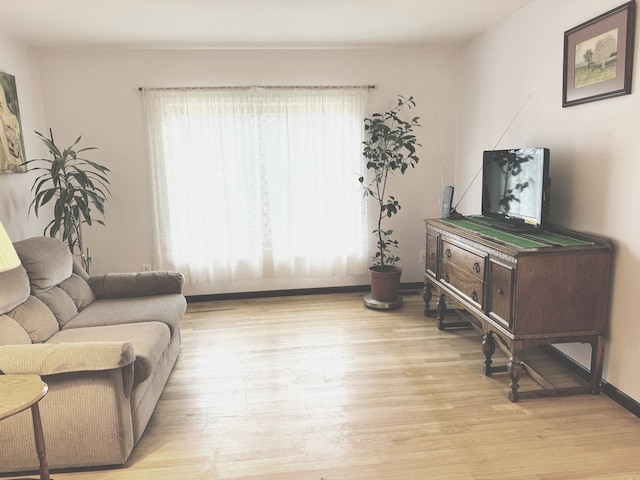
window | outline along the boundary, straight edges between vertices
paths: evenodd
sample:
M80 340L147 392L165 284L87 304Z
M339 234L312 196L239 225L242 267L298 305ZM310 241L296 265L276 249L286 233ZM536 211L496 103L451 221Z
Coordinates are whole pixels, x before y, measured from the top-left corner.
M178 269L184 272L188 284L276 278L312 278L366 274L367 254L365 205L358 179L362 170L361 154L366 88L257 88L149 89L142 91L148 123L152 170L155 259L157 268Z

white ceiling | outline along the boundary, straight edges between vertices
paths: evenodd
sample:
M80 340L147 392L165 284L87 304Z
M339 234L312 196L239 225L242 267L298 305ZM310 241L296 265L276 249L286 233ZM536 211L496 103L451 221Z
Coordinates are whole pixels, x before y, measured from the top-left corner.
M30 45L64 48L337 48L384 47L419 47L435 45L459 45L534 0L0 0L0 32Z

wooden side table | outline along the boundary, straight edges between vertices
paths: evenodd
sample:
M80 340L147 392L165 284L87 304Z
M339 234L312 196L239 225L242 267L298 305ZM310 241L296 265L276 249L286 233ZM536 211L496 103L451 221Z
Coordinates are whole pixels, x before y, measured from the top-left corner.
M46 394L48 390L47 384L37 375L0 375L0 420L1 420L31 408L35 440L35 444L40 466L39 472L41 480L50 480L49 469L46 458L46 451L42 426L38 403Z

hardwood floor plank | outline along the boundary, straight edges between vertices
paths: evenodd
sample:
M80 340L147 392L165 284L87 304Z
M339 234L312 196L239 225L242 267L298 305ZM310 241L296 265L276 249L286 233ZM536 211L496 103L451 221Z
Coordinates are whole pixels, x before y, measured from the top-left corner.
M507 397L509 379L503 372L484 377L479 334L473 330L438 331L434 318L423 318L423 304L420 295L406 296L402 310L379 313L365 308L359 293L227 301L191 304L183 322L183 343L181 355L145 433L126 466L89 471L55 472L55 480L167 480L171 479L280 480L372 480L440 479L471 480L640 479L640 420L605 396L584 395L531 399L512 404ZM584 383L543 353L526 359L556 387ZM525 374L521 382L522 390L537 387ZM507 361L500 352L496 352L495 363Z

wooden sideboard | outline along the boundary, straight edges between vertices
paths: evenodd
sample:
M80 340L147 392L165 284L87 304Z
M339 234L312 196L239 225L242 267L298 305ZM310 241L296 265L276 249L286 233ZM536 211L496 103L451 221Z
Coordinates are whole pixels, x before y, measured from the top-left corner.
M426 220L426 249L424 302L427 316L433 290L437 295L437 328L459 327L461 322L447 323L445 317L448 300L456 300L472 317L472 323L483 333L482 348L485 357L483 370L486 376L498 371L507 371L511 380L509 395L510 400L548 395L563 395L579 393L599 394L604 356L604 335L609 302L612 244L606 239L558 228L526 233L508 232L496 229L486 217L469 217L457 220L439 219ZM519 380L523 372L522 356L527 349L538 346L574 342L589 343L591 347L590 385L583 387L550 388L519 393ZM506 366L492 366L492 359L497 344L510 356Z

